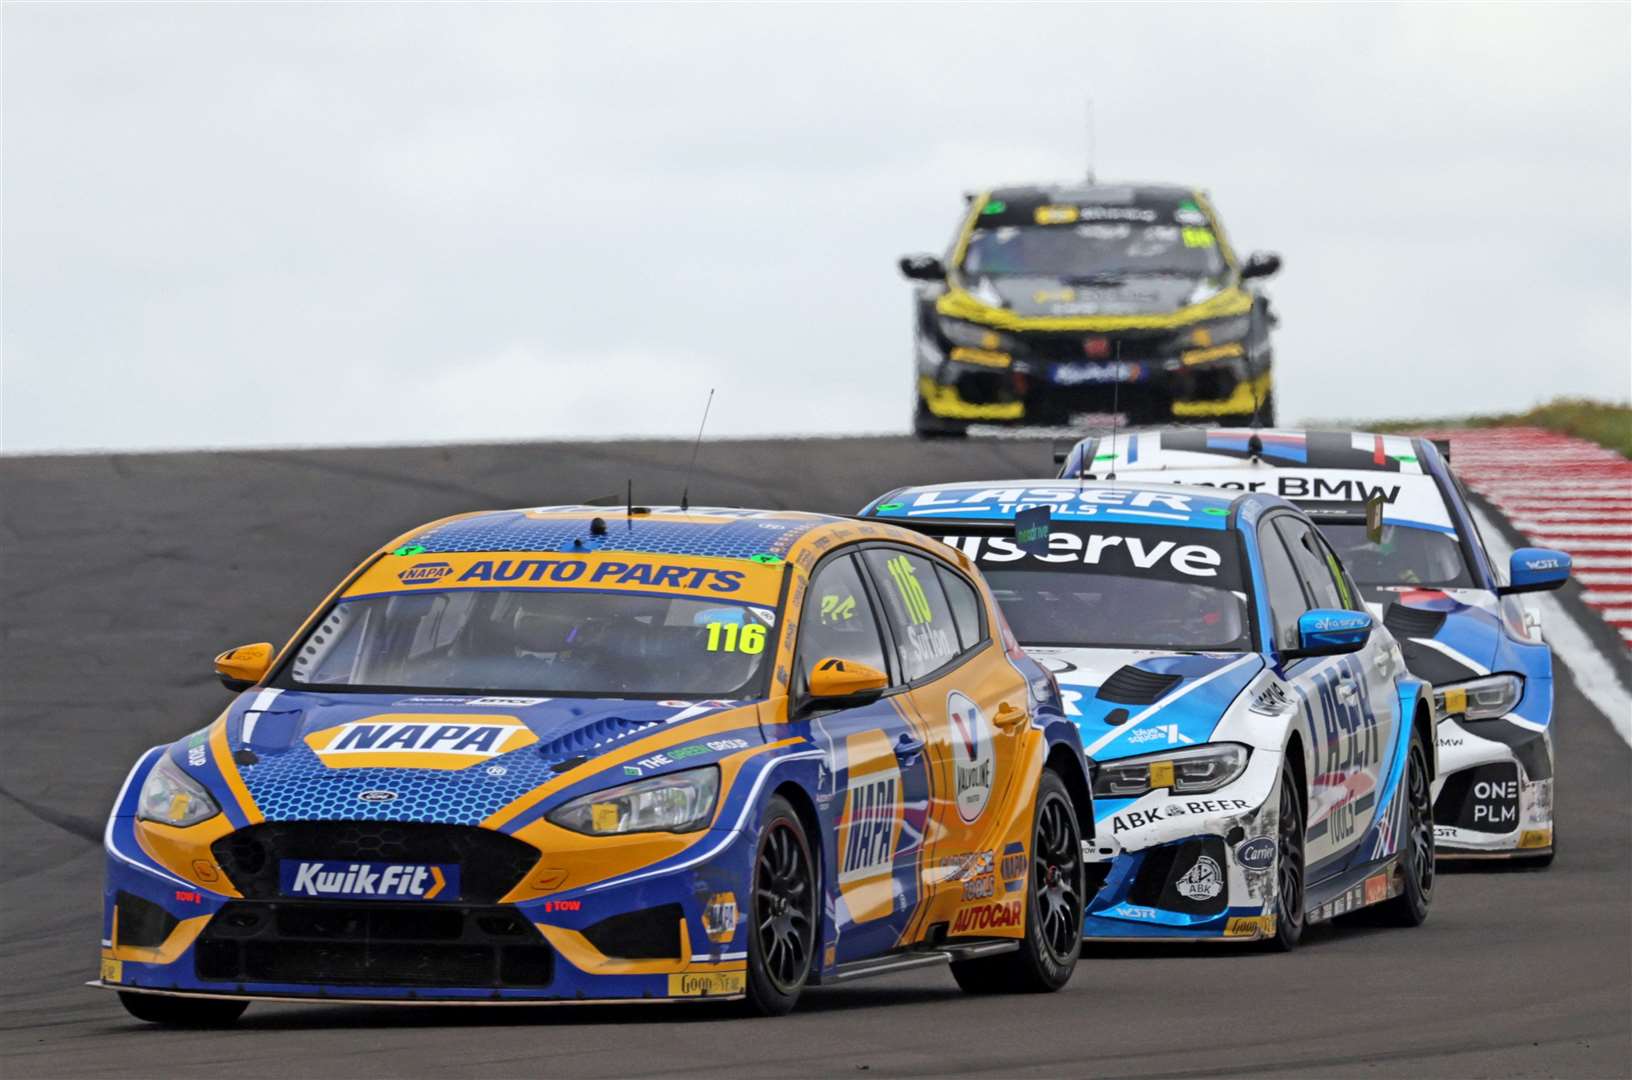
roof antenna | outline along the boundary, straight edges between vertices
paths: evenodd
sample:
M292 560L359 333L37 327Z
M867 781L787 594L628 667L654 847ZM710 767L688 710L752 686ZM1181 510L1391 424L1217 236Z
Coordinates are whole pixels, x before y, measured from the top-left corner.
M715 391L714 387L710 388L703 415L694 445L693 454L684 480L680 503L681 512L686 512L689 508L689 481L697 459L701 441Z
M1119 408L1119 396L1123 367L1120 359L1121 343L1119 338L1114 344L1113 377L1113 397L1111 421L1110 446L1111 461L1106 479L1112 482L1116 481L1117 431L1121 418Z
M632 477L626 479L626 530L632 532L633 502L632 501Z
M1096 133L1095 122L1094 99L1089 95L1086 104L1086 137L1087 159L1086 180L1090 185L1095 182Z

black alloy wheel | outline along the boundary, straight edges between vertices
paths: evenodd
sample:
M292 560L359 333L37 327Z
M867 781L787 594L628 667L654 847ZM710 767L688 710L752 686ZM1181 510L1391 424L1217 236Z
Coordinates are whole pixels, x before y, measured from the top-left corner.
M749 933L749 961L746 982L746 998L751 1011L764 1015L781 1015L791 1010L809 978L815 946L817 898L817 876L809 842L800 820L786 800L778 796L770 799L755 858Z
M1271 941L1273 949L1289 952L1299 944L1305 927L1306 817L1304 793L1290 762L1286 760L1282 767L1279 788L1277 838L1277 902L1275 934Z
M1017 951L984 958L954 962L950 968L960 988L969 993L1040 993L1060 990L1072 976L1080 951L1084 913L1085 876L1078 813L1062 780L1050 769L1041 774L1035 810L1029 881L1025 903L1025 934Z
M1414 730L1410 744L1405 785L1405 828L1401 843L1400 864L1404 880L1401 894L1377 906L1378 919L1386 924L1406 927L1419 925L1425 921L1432 901L1436 869L1435 843L1433 833L1431 782L1426 748L1419 732Z

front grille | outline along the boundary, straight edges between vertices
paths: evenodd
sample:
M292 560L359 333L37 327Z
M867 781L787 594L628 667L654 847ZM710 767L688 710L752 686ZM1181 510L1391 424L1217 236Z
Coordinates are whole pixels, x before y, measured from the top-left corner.
M1386 608L1384 615L1384 625L1396 638L1433 638L1446 621L1446 613L1429 611L1410 607L1395 601Z
M1041 360L1065 362L1080 362L1085 360L1135 362L1154 362L1176 357L1181 346L1181 338L1170 331L1124 332L1108 337L1107 351L1103 355L1089 356L1084 344L1090 339L1104 338L1108 335L1079 332L1031 332L1021 335L1022 350L1025 355Z
M205 929L195 951L197 976L203 981L349 985L396 985L434 987L542 987L552 982L554 956L536 928L509 906L465 906L426 904L232 901L222 907Z
M179 920L158 904L120 889L115 895L115 912L117 920L116 943L122 946L155 947L163 943L174 929Z
M531 845L507 835L479 827L395 822L339 821L269 822L241 829L217 840L210 849L219 865L243 897L268 900L279 895L279 862L287 859L454 864L461 866L459 899L471 903L494 903L516 886L538 861L541 853Z
M1153 703L1181 680L1181 676L1174 674L1159 674L1125 664L1112 674L1098 689L1096 695L1101 700L1131 705L1143 705Z
M602 953L609 957L628 959L674 959L680 956L680 924L684 917L682 909L675 903L651 909L635 911L608 917L583 930L584 937Z

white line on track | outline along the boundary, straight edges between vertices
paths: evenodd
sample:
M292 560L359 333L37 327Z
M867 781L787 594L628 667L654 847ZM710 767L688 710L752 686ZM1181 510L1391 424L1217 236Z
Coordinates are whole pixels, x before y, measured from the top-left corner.
M1602 711L1616 731L1628 744L1632 744L1632 696L1617 677L1609 661L1553 594L1537 593L1526 598L1527 606L1533 606L1541 613L1544 638L1554 648L1555 660L1569 668L1583 694ZM1506 563L1511 554L1511 547L1482 510L1476 507L1473 511L1492 557L1500 565ZM1621 627L1620 631L1623 641L1632 642L1632 627Z

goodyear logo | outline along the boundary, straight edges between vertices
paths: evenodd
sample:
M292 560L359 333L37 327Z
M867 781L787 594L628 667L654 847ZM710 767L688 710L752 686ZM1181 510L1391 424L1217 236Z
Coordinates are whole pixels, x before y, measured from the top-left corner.
M746 970L705 970L668 975L668 989L670 997L716 996L740 994L744 992L746 979Z
M537 736L516 717L485 714L380 714L307 735L306 742L328 768L395 767L446 769L461 769L537 742Z
M341 862L285 859L280 861L280 890L283 895L309 898L407 900L458 899L460 868L457 864L414 864L371 862Z
M448 562L431 562L417 564L400 571L397 576L404 585L417 585L435 582L452 573L453 567Z

